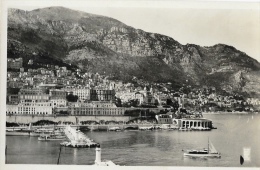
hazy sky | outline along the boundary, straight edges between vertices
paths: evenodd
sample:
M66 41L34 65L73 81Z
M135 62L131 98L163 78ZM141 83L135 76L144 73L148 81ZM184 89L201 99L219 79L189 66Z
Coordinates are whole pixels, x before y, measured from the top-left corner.
M16 1L11 1L6 2L6 7L13 7L28 10L45 7L54 6L61 6L96 14L112 17L130 26L149 32L158 33L169 36L176 40L182 44L196 44L204 46L210 46L221 43L233 46L239 50L260 61L260 1L247 3L243 2L207 2L175 1L123 1L82 1L78 0L70 1L38 1L36 4L34 0Z

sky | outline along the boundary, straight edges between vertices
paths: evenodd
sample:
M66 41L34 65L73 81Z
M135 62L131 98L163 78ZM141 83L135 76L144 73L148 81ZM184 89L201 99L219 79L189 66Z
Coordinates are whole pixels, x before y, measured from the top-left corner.
M157 33L169 36L182 44L195 44L203 46L211 46L220 43L230 45L254 58L260 62L260 1L248 2L222 2L212 2L208 1L204 2L198 1L169 1L165 0L161 1L132 1L128 0L124 1L99 1L83 1L79 0L69 1L61 1L57 0L51 1L46 0L42 1L26 0L22 1L10 0L5 4L7 8L11 7L28 10L52 6L61 6L90 13L97 14L114 18L132 27L149 32Z

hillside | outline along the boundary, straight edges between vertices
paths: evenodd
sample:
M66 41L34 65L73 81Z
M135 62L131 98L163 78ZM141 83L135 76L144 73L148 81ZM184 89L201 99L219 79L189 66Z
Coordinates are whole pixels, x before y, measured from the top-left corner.
M172 38L159 34L146 32L142 30L136 29L112 18L76 11L61 7L50 7L29 11L25 11L17 9L8 9L8 57L12 58L23 57L27 61L34 58L37 62L73 64L87 71L91 71L109 75L114 78L129 81L135 76L139 78L154 82L171 82L176 85L181 85L185 83L198 86L203 85L215 86L218 88L223 88L229 91L246 91L253 94L259 93L258 86L260 83L260 64L246 54L230 46L223 44L219 44L209 47L203 47L192 44L183 45Z

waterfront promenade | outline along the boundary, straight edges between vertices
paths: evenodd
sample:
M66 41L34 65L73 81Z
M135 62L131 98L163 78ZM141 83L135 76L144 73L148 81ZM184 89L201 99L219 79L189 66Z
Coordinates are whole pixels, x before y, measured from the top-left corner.
M62 124L65 122L72 122L73 124L77 124L77 122L86 121L97 121L97 122L102 120L105 121L118 121L126 122L132 119L133 119L133 117L127 116L70 116L63 116L45 115L7 115L6 118L6 122L13 123L27 124L36 122L41 120L45 120L52 121L57 123Z
M76 128L87 128L91 130L109 130L110 128L117 127L123 130L124 129L132 128L134 129L138 129L139 127L143 127L158 126L158 124L123 124L107 125L103 124L105 125L100 124L102 125L70 125L71 127ZM50 125L36 126L32 126L32 129L44 128L49 129L56 127L54 128L65 128L69 125L65 125L66 124L62 125ZM20 126L18 127L6 127L7 130L15 130L26 129L29 127L27 126Z

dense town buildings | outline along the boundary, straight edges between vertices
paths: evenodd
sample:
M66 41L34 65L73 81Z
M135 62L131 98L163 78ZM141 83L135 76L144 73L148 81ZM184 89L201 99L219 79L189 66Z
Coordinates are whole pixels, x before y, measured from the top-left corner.
M23 67L22 64L23 66L23 59L22 58L18 58L14 59L8 58L7 61L7 68L14 69L19 69Z
M108 80L103 80L99 74L85 74L85 79L76 78L72 72L65 67L54 66L54 70L42 68L38 69L28 69L27 71L21 70L19 73L15 72L8 72L7 83L7 87L10 89L18 89L19 91L15 94L7 94L7 105L6 112L7 114L28 115L51 115L63 113L74 115L124 115L125 109L122 107L118 108L115 104L115 90L113 89L114 85L109 84ZM72 95L77 96L77 101L68 101L68 95ZM80 78L80 70L77 70L77 74ZM29 61L30 64L33 64L33 61Z
M79 68L75 71L69 70L65 67L54 66L48 65L47 68L29 69L26 70L22 68L22 60L18 59L10 59L8 68L16 68L20 67L19 71L7 71L7 88L9 89L7 95L7 114L58 114L63 113L75 115L123 115L126 109L122 107L116 107L115 102L119 102L125 106L160 106L178 104L178 106L185 108L189 111L193 110L202 111L235 110L233 109L244 107L244 110L253 111L252 106L260 106L260 100L256 98L249 98L246 100L236 96L226 96L217 94L215 87L204 87L201 89L196 89L188 90L184 88L175 91L170 88L171 83L150 83L134 78L132 79L137 83L123 83L122 81L112 80L105 76L96 73L82 72ZM76 101L71 101L67 99L68 95L76 96ZM27 64L33 64L32 60ZM98 101L101 103L97 105Z

